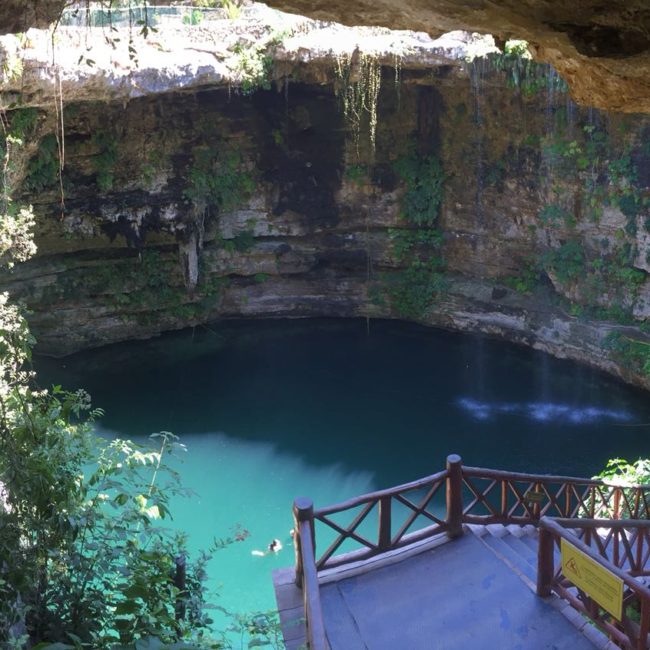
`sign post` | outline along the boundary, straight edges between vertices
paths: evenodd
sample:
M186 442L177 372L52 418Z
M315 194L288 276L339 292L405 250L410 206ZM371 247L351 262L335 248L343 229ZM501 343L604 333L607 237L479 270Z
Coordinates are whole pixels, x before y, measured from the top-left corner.
M562 537L561 542L561 560L563 573L574 585L587 594L604 609L620 621L622 617L623 589L623 580L595 561Z

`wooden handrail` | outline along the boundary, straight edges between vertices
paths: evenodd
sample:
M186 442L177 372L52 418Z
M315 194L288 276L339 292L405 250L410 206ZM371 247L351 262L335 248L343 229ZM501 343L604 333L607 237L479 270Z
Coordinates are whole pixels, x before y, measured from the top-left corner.
M548 596L553 591L569 602L573 607L588 617L618 643L635 650L646 650L650 628L650 589L578 538L566 529L584 528L595 530L599 528L608 528L620 530L641 529L650 529L650 522L643 520L576 520L564 519L558 520L542 517L539 524L538 570L537 577L537 594L543 597ZM627 614L624 610L620 627L612 623L588 594L583 594L580 598L570 592L558 577L562 572L562 568L556 573L555 567L554 550L560 539L564 539L622 581L626 588L638 598L640 603L640 623L636 624L628 618Z
M597 485L601 486L614 487L613 485L599 479L591 479L576 477L541 474L533 474L467 466L463 465L463 476L512 480L519 481L534 481L558 483L575 483L583 485ZM638 487L650 489L650 485L636 485L632 486L625 486L630 488Z
M310 499L301 498L294 500L294 543L296 555L296 582L302 591L308 646L309 650L328 650L328 646L325 633L317 572L314 554L315 547L313 509L313 504Z
M328 547L317 555L316 566L318 570L333 568L356 561L368 559L374 556L438 534L448 529L446 521L429 507L438 492L442 492L449 472L444 471L408 483L362 495L338 504L315 510L313 516L314 520L334 531L337 535ZM360 532L361 528L371 516L377 516L377 534L367 537L365 533ZM343 525L331 517L336 514L357 509L351 522ZM408 513L397 530L393 530L395 505ZM342 546L349 541L355 542L360 548L354 551L341 554ZM428 520L429 525L410 531L417 519ZM410 493L420 491L415 497ZM459 528L462 523L458 520Z
M315 511L315 515L328 515L340 512L371 502L377 502L382 498L388 496L393 496L402 492L421 488L447 477L447 470L442 471L420 479L393 487L380 490L364 494L336 504L321 508Z
M637 528L650 529L650 520L644 519L602 519L574 518L552 518L552 521L564 528L589 528L596 529L600 528L621 529L633 529ZM542 519L550 519L546 517Z

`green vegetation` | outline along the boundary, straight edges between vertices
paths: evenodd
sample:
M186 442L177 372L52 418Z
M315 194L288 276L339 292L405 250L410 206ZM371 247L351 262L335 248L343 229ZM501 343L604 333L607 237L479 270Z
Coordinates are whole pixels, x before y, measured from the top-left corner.
M96 179L98 187L101 192L108 192L113 188L115 167L118 159L118 149L117 142L114 135L106 131L99 131L93 135L92 141L93 145L98 151L93 158L96 172Z
M147 152L146 160L143 164L141 170L141 175L144 182L145 186L150 186L160 171L164 170L169 161L169 157L162 147L161 145L153 148Z
M91 425L101 411L91 408L89 396L83 391L69 393L56 386L50 391L38 389L29 367L34 340L18 307L9 303L7 294L0 294L0 553L2 557L2 578L0 582L0 636L7 648L48 647L69 650L86 647L99 650L137 644L151 648L221 648L224 644L210 638L206 611L205 564L211 554L226 543L246 538L246 531L238 531L231 540L218 540L195 561L186 562L188 578L185 587L174 582L175 558L188 555L184 539L160 524L169 517L169 500L181 491L177 476L166 467L165 457L179 446L171 433L155 435L156 448L143 448L125 440L107 441L92 434ZM17 229L11 219L0 219L0 252L5 266L28 258L35 251L22 240L32 241L28 223ZM5 185L4 202L12 202ZM18 215L27 209L20 207L15 209Z
M545 268L551 270L557 277L560 282L565 283L573 283L584 276L586 268L586 262L584 249L582 244L577 240L569 240L556 249L549 250L542 258L542 263Z
M567 286L574 297L568 308L574 315L608 319L623 323L633 322L631 308L646 277L644 272L634 267L638 218L650 204L645 189L640 186L635 161L640 151L628 131L623 133L619 141L615 141L602 129L587 123L583 128L567 132L562 126L541 141L544 174L539 180L547 199L538 213L538 228L555 235L562 243L550 248L540 256L536 266L549 272L558 282ZM614 237L604 238L599 242L589 242L579 237L581 223L587 220L598 224L607 207L619 209L627 219L625 225L616 232Z
M537 287L539 282L540 269L534 262L528 261L522 264L521 272L516 275L501 278L501 282L517 292L525 295L533 293Z
M636 373L646 377L650 377L650 342L639 340L626 335L619 331L614 331L607 335L603 343L603 348L609 351L614 359L623 366L629 368Z
M395 170L406 186L402 199L402 217L407 227L390 230L395 258L405 269L388 275L383 278L386 293L397 313L406 318L422 318L434 304L446 287L445 266L439 251L442 241L442 235L436 227L444 191L444 174L438 158L432 155L424 156L413 152L395 162Z
M191 12L183 16L182 22L186 25L198 25L202 22L203 18L203 12L198 9L193 9Z
M446 288L447 284L444 274L444 262L438 257L428 256L427 260L414 259L406 269L388 277L388 293L392 305L400 316L417 319L423 317L436 302L439 296Z
M335 93L340 100L345 119L352 133L354 142L358 151L362 124L367 120L369 141L373 152L375 147L377 123L377 109L379 93L381 85L381 66L376 58L366 54L361 54L354 70L352 59L349 55L343 55L337 58L335 68Z
M638 175L632 156L632 146L629 142L618 152L612 151L606 133L591 125L585 125L578 137L571 138L560 135L545 137L542 147L543 156L549 169L553 172L555 180L551 189L555 198L554 209L565 212L568 206L575 203L575 186L581 189L583 214L596 223L600 220L604 206L618 207L628 219L629 234L634 235L636 227L636 217L650 202L639 186ZM549 206L545 206L539 215L543 222L548 215ZM575 215L578 219L583 215Z
M38 120L38 112L35 108L29 107L24 108L19 108L12 111L10 118L10 131L13 136L23 140L33 134Z
M220 242L222 248L228 252L246 252L252 249L255 244L255 236L253 230L246 230L239 233L230 239L221 239Z
M273 69L273 59L269 52L269 45L255 45L257 46L243 45L238 43L234 48L234 52L237 56L237 70L240 80L240 87L243 94L248 95L260 89L269 90L271 86L272 73Z
M241 205L253 192L255 188L255 181L253 173L243 169L243 161L240 153L230 148L213 149L207 146L195 147L193 154L193 162L188 174L189 180L188 186L184 191L184 196L200 208L213 207L219 212L231 210Z
M58 143L55 134L48 134L40 141L37 154L31 158L28 164L26 177L24 183L25 189L32 192L40 192L57 184L60 168Z
M617 485L628 486L645 485L650 484L650 459L639 459L633 463L621 458L615 458L608 461L605 469L594 478L602 479Z
M434 227L437 221L444 194L444 187L445 177L438 157L433 155L423 156L412 153L397 160L394 166L395 170L405 184L406 190L402 199L402 215L407 222L421 227Z
M11 268L15 262L25 261L35 254L36 248L33 239L32 229L34 224L34 216L32 206L14 204L12 196L17 175L16 170L15 156L23 148L25 139L33 134L39 114L33 109L18 109L11 112L9 119L6 112L0 110L0 124L2 128L2 137L0 141L0 156L2 163L2 172L0 176L0 267ZM0 306L0 326L2 326L2 310ZM9 127L5 126L9 121Z
M345 178L358 187L362 187L368 178L368 168L364 165L349 165L345 167L344 176Z
M554 227L564 225L571 228L575 227L576 224L574 215L572 214L562 206L556 203L552 203L543 206L543 207L539 214L540 221L547 227Z
M551 88L560 92L565 92L569 89L565 81L554 72L550 66L533 61L526 42L521 40L511 40L506 42L503 54L491 54L488 58L492 66L499 71L503 71L506 75L508 85L527 96L533 95Z
M70 295L78 294L82 287L92 295L105 295L108 302L116 308L127 311L131 310L140 324L149 325L159 317L153 314L166 313L175 318L191 319L199 316L212 308L218 301L228 279L208 274L202 271L194 294L190 296L180 281L178 264L176 256L166 255L155 249L145 249L138 258L131 258L120 263L82 270L78 276L65 274L49 299L60 299Z

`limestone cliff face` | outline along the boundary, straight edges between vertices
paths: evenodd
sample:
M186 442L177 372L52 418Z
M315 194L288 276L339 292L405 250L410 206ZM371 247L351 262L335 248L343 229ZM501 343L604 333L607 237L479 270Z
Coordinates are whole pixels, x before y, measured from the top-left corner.
M277 84L243 90L214 81L201 87L109 101L64 101L65 167L60 180L51 162L56 142L53 112L41 107L29 126L33 143L24 156L18 200L33 202L37 217L38 256L3 278L0 284L27 303L41 352L60 355L88 347L231 317L355 316L405 318L433 325L484 332L595 365L647 388L644 326L650 305L647 246L650 237L648 119L576 108L556 74L531 63L504 57L469 64L438 52L436 65L383 60L356 53L351 59L292 57L278 52L272 71ZM347 97L348 117L341 108Z

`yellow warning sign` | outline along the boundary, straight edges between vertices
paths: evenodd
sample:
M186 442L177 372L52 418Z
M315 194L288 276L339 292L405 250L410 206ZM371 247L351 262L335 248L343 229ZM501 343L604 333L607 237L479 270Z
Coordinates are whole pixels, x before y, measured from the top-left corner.
M604 567L592 559L563 538L561 538L561 558L563 574L576 586L587 594L604 609L614 616L617 620L621 620L622 614L623 590L623 580L616 576Z

